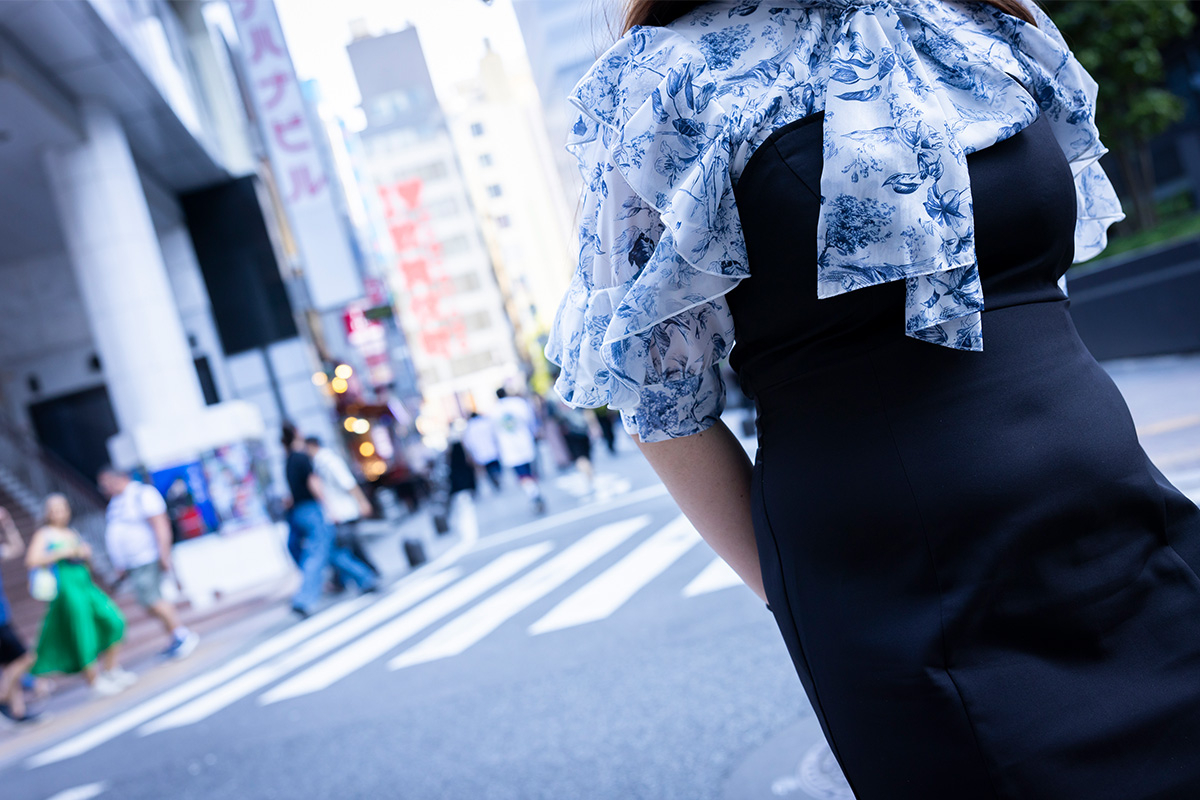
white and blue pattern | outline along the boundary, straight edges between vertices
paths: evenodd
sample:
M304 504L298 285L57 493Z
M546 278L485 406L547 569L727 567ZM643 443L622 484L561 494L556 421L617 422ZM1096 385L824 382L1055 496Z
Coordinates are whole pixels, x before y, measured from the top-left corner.
M622 411L627 428L647 442L685 436L707 428L721 414L724 391L717 367L734 343L733 321L723 297L750 273L732 187L755 149L779 126L824 110L824 163L817 240L817 296L823 298L886 282L906 281L905 332L915 338L958 349L981 350L983 297L975 251L971 190L965 155L1004 140L1045 114L1073 170L1077 191L1076 262L1093 256L1105 248L1107 226L1123 217L1118 200L1097 161L1104 151L1093 121L1096 85L1073 57L1053 23L1033 4L1036 28L982 3L935 0L746 0L708 3L665 28L635 27L600 58L570 96L581 112L567 147L578 157L585 184L580 227L579 268L556 317L546 352L563 369L555 387L569 404L588 408L606 404Z

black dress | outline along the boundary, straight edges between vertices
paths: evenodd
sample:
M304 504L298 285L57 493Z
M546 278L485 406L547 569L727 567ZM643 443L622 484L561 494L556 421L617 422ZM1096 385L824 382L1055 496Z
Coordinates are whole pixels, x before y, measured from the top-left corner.
M753 275L728 296L739 338L731 360L758 405L759 445L753 484L756 533L769 602L813 707L859 800L1012 798L1062 800L1200 799L1200 510L1168 482L1144 454L1122 395L1079 339L1057 282L1072 260L1076 201L1070 169L1043 117L1017 135L968 157L985 303L982 352L954 350L904 336L902 281L817 300L814 245L819 204L822 117L819 113L779 129L754 153L735 188Z

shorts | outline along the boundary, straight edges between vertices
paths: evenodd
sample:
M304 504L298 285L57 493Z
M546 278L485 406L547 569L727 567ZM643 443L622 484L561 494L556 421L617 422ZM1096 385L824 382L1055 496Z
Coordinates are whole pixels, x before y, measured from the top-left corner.
M23 657L27 651L11 624L6 622L0 624L0 665L8 665Z
M148 608L161 601L161 586L163 574L161 565L156 561L148 564L133 568L128 571L128 578L138 602L142 606Z
M518 478L527 478L534 477L533 463L525 463L513 467L514 471Z

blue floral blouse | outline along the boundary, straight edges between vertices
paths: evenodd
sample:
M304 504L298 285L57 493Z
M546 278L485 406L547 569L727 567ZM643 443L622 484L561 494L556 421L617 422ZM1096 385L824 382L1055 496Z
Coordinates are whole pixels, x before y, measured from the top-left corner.
M776 128L824 109L822 197L817 236L817 294L821 299L889 281L906 281L904 324L907 335L941 346L981 351L983 296L975 253L971 190L965 155L1010 137L1044 113L1073 171L1077 191L1076 262L1090 258L1106 247L1106 228L1124 215L1098 160L1105 152L1094 123L1096 84L1080 65L1047 15L1030 2L1035 27L983 3L940 0L728 0L708 3L666 27L634 27L597 61L569 98L581 112L566 147L577 156L584 179L577 271L555 319L545 354L562 369L555 388L570 406L619 408L627 429L649 442L695 434L717 421L725 398L718 365L734 344L733 322L724 296L750 273L733 187L754 151Z

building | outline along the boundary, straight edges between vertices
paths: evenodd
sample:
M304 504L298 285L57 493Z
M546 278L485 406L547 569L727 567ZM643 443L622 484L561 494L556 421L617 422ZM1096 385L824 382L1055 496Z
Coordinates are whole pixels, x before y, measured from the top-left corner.
M596 0L592 2L563 2L559 0L513 0L513 6L518 19L532 71L541 100L548 139L553 147L567 203L572 209L576 207L582 186L577 164L573 156L563 148L578 112L566 100L574 87L595 61L618 37L623 3L618 0Z
M450 116L452 133L481 226L523 355L536 365L541 364L545 337L572 274L574 246L569 237L572 209L567 206L556 163L554 148L550 147L536 89L527 77L509 72L499 54L489 47L481 61L477 78L460 85Z
M137 469L165 491L181 536L221 532L202 547L183 541L175 558L185 590L196 606L263 577L262 568L282 567L270 510L279 495L277 425L285 417L332 438L332 402L312 378L320 365L307 330L310 310L327 311L364 290L322 270L340 250L352 253L347 234L296 200L297 191L319 187L326 178L307 162L269 160L272 136L304 158L311 147L297 110L277 121L244 100L265 88L253 67L268 65L278 107L304 108L279 29L262 28L275 11L269 2L168 2L164 0L85 0L70 3L11 0L0 4L0 242L0 502L31 521L47 491L68 491L84 534L97 541L104 509L91 481L104 462ZM325 242L313 239L313 230L334 231Z
M418 425L426 435L443 436L452 421L493 398L495 388L523 374L499 287L444 112L434 91L416 29L410 28L395 33L355 39L347 48L362 98L366 124L354 149L363 192L379 229L387 232L381 248L392 263L389 279L399 321L408 342L424 402Z

